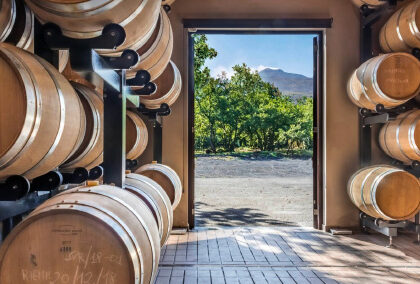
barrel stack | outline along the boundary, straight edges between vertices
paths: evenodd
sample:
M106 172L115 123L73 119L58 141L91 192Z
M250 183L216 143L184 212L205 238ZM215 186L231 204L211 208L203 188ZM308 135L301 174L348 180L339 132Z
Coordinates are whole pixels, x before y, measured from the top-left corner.
M385 154L403 165L413 165L420 162L420 112L416 103L420 90L420 60L413 56L413 49L420 48L420 16L420 1L416 0L402 6L395 12L381 28L379 36L380 47L384 53L372 58L364 63L354 71L349 80L347 89L350 100L357 106L374 112L383 107L385 110L395 108L409 102L408 111L399 115L382 126L379 132L378 143ZM419 179L402 169L385 165L375 165L358 170L350 179L348 185L348 193L351 201L364 213L375 218L392 221L399 220L407 220L413 217L419 212L420 192ZM364 0L353 0L359 6L366 5L370 7L375 7L386 4L386 1Z
M107 24L114 23L121 25L126 33L126 41L114 50L97 50L102 56L118 56L126 49L136 50L142 60L127 73L128 78L133 78L138 70L147 70L158 89L144 104L151 109L159 108L162 103L173 104L179 95L182 83L180 74L175 64L170 60L173 48L173 35L170 20L160 0L109 1L105 0L89 1L28 0L24 1L6 0L0 3L0 182L14 175L20 175L32 180L51 171L71 172L79 168L92 169L102 164L104 153L104 102L101 82L87 82L72 70L68 51L60 51L59 64L55 67L33 53L34 31L34 16L42 23L50 22L58 25L66 36L78 39L98 37ZM173 212L180 201L182 193L182 184L176 172L167 166L153 164L141 167L143 175L128 173L123 188L92 182L77 185L71 190L62 189L61 193L49 199L31 213L5 239L0 249L0 283L24 283L42 282L79 283L89 281L93 283L153 283L156 276L161 248L169 238L173 224ZM144 152L149 141L147 126L136 110L127 110L126 123L126 157L131 160L138 159Z

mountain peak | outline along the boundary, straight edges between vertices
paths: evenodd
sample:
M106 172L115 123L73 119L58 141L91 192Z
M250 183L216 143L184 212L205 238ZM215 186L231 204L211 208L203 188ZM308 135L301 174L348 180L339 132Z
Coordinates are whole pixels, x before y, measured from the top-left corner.
M300 74L290 73L278 68L273 68L269 67L262 70L259 73L262 79L267 82L273 84L284 94L301 95L311 96L313 91L313 79Z

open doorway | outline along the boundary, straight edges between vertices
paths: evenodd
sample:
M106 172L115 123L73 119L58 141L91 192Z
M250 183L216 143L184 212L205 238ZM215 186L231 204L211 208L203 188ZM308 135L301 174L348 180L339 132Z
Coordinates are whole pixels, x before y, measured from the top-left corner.
M313 226L317 228L321 227L320 208L322 201L320 188L322 181L320 154L321 146L319 133L322 120L320 116L322 69L321 49L322 33L316 32L251 32L205 31L191 34L190 62L195 84L190 87L190 116L191 123L190 150L191 169L190 188L190 222L197 226Z

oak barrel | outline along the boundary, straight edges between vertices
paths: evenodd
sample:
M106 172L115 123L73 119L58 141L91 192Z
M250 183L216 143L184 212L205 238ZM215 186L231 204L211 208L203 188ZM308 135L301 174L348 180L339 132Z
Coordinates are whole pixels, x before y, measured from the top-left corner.
M412 164L412 161L420 161L420 110L416 109L399 115L396 120L389 122L382 127L379 137L380 146L386 154L395 159L403 162L406 164Z
M380 32L380 46L384 52L410 52L414 48L420 48L420 1L417 0L405 6L392 15L391 17L382 28Z
M385 220L404 220L409 219L416 215L420 208L420 183L418 179L411 174L400 169L384 165L380 165L362 169L355 173L350 179L348 185L348 194L353 203L363 212L375 218L379 218Z
M171 202L165 191L158 183L147 177L142 175L129 173L126 177L125 184L125 189L136 195L146 203L153 214L158 227L161 240L161 247L165 244L171 233L173 222L173 212Z
M42 0L25 0L28 5L42 22L51 22L60 26L64 35L75 38L91 38L101 35L103 27L111 23L115 23L120 25L125 29L126 35L126 41L114 51L108 50L100 51L105 54L114 53L118 53L125 49L129 49L138 50L141 46L145 44L151 35L158 20L161 3L159 0L132 0L128 1L112 0L97 0L93 1L85 0L74 1Z
M165 70L154 82L157 86L157 90L156 93L148 96L142 96L141 101L144 105L150 109L156 109L160 107L164 102L170 106L177 100L181 92L182 86L182 80L181 75L178 69L174 63L170 61Z
M2 284L29 283L153 283L156 275L160 251L158 231L151 213L144 202L129 192L113 186L102 185L93 187L79 188L67 191L45 202L16 227L6 239L0 250L0 278Z
M420 85L420 63L413 55L405 53L392 53L378 56L369 60L364 63L352 74L347 87L349 98L359 107L375 110L376 104L383 104L386 108L398 106L415 97L419 93Z
M4 42L11 32L16 19L16 4L15 0L4 0L0 1L0 42Z
M132 160L136 159L142 155L146 148L148 143L148 131L146 125L140 117L136 113L127 110L126 115L126 158Z
M176 172L171 168L165 165L160 164L156 163L153 163L144 165L135 171L138 174L143 175L150 178L156 182L164 189L170 200L172 205L173 211L177 207L181 199L182 193L182 184L180 179Z
M72 153L80 141L80 137L84 132L85 124L81 102L68 81L51 65L42 59L9 44L0 43L0 71L2 75L0 82L0 179L16 174L23 175L30 179L47 173L62 164Z
M73 154L61 167L63 169L74 169L80 167L90 169L97 166L102 163L101 157L103 150L103 118L104 106L102 96L94 90L79 83L71 82L82 104L84 110L86 123L86 129L82 141Z
M370 7L374 7L379 6L386 4L386 1L374 0L352 0L354 4L355 4L359 7L366 5Z
M34 46L34 27L35 23L34 20L34 16L32 12L27 5L25 5L23 1L16 1L16 19L13 25L10 33L4 41L12 44L20 48L33 52Z
M158 22L152 35L144 46L143 46L137 51L141 59L139 64L133 68L127 71L127 78L133 78L138 70L146 70L150 73L152 82L162 74L169 62L172 54L173 46L173 34L170 20L162 7Z

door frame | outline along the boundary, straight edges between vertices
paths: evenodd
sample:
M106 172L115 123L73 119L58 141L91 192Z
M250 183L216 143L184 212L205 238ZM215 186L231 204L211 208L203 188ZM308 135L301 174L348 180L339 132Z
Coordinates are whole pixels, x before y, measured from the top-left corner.
M314 188L314 228L321 230L325 222L324 218L325 198L325 146L325 99L326 93L325 82L326 66L325 62L326 54L326 30L332 27L333 18L328 18L324 19L184 19L183 24L188 36L188 153L188 221L190 230L195 227L195 186L194 182L195 176L194 130L195 109L194 108L194 44L193 34L277 34L281 35L294 34L298 35L311 34L318 38L318 53L317 64L314 62L317 66L317 79L314 83L314 127L314 136L317 140L314 144L313 164Z

